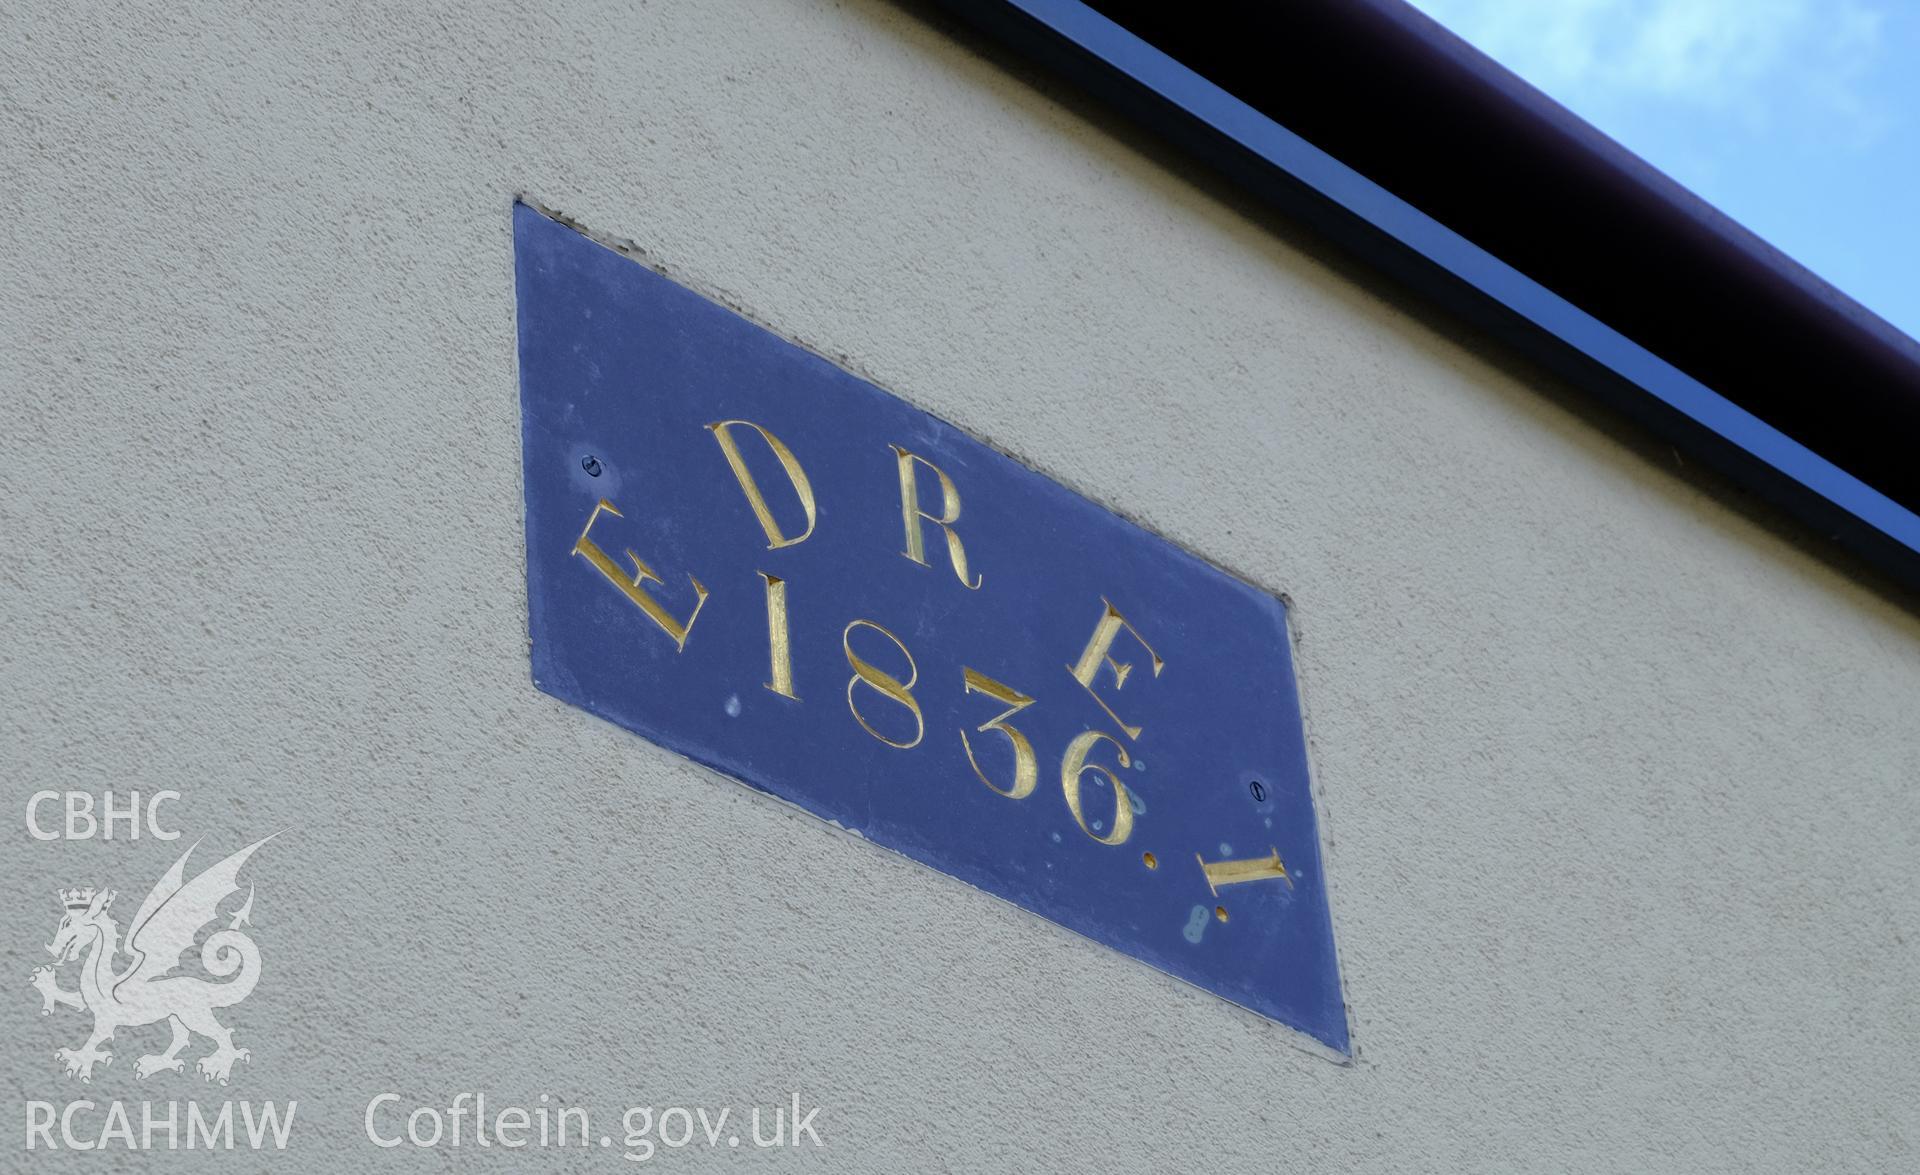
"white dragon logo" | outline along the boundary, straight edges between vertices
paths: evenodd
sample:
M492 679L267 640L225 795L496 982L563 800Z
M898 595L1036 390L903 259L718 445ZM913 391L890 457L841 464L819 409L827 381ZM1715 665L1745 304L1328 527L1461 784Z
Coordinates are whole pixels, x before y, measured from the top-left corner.
M233 1047L231 1031L214 1019L213 1009L237 1005L253 991L260 973L259 947L238 927L249 922L253 891L225 928L208 935L200 950L201 965L214 977L234 976L222 983L174 972L201 930L218 917L218 905L238 891L237 872L270 836L235 853L183 883L185 865L197 845L188 848L149 893L135 915L123 949L117 924L108 912L116 894L89 887L59 891L65 913L48 948L56 963L35 968L28 983L42 994L44 1016L57 1005L94 1013L93 1033L79 1049L61 1048L53 1054L68 1075L90 1083L95 1065L111 1065L112 1055L102 1047L118 1028L168 1021L173 1036L166 1052L139 1057L133 1070L140 1080L164 1071L183 1072L180 1054L194 1033L211 1039L216 1047L196 1063L205 1080L227 1084L235 1061L250 1061L250 1051ZM82 959L78 990L59 988L55 968ZM116 972L114 959L124 949L133 962Z

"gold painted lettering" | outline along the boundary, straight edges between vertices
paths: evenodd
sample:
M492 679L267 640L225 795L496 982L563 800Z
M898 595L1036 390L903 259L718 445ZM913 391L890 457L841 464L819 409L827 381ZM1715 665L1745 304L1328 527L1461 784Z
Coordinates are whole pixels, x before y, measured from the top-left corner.
M765 582L770 662L770 679L764 687L787 698L798 700L793 688L789 626L786 598L786 580L763 572L758 572Z
M1033 791L1037 782L1037 765L1034 751L1026 735L1006 724L1009 719L1034 702L1031 698L970 668L963 667L964 692L979 692L1011 707L975 729L979 732L996 730L1004 734L1012 744L1015 760L1014 781L1010 788L1003 789L989 780L977 761L965 730L959 732L970 763L983 784L997 793L1015 800L1023 799Z
M811 486L801 465L789 448L765 428L745 420L725 420L706 425L720 446L724 456L747 498L749 505L767 537L769 550L795 545L810 537L816 521L816 503ZM806 530L790 539L781 531L761 490L745 463L730 430L740 424L752 429L766 442L785 472L805 514Z
M961 501L955 485L945 472L924 459L897 445L889 445L897 458L902 511L906 535L905 557L923 565L930 566L925 554L922 521L930 521L941 527L944 534L952 566L963 587L978 590L983 578L976 574L969 583L967 556L961 540L951 525L960 517ZM915 467L916 462L936 474L941 489L942 511L938 516L924 512L919 505Z
M924 736L924 721L919 704L910 692L917 679L917 667L909 651L895 635L883 627L870 621L857 619L849 624L843 632L843 651L855 675L849 679L846 694L849 708L858 723L874 738L900 750L917 746ZM855 701L855 688L863 684L907 709L912 715L916 725L916 733L910 741L902 742L891 739L874 729L861 714ZM857 628L868 628L879 633L894 644L907 659L910 673L903 682L872 665L855 654L850 644L851 633Z
M1291 888L1291 878L1276 848L1270 848L1270 857L1206 862L1199 853L1195 854L1209 885L1210 892L1217 897L1220 886L1270 879L1281 879Z
M1133 668L1131 663L1118 662L1110 653L1113 645L1123 628L1150 654L1152 675L1157 678L1164 668L1164 662L1114 606L1103 598L1103 613L1078 663L1067 667L1072 676L1090 693L1130 740L1139 740L1142 726L1125 724L1095 688L1096 677L1103 662L1112 673L1115 691L1123 688Z
M1109 845L1123 844L1131 834L1134 818L1130 795L1118 775L1104 765L1087 763L1086 758L1095 745L1102 741L1112 743L1117 751L1119 765L1124 768L1130 765L1130 758L1123 744L1102 731L1088 730L1076 737L1069 745L1063 759L1061 773L1061 784L1068 808L1083 831L1098 842ZM1084 815L1080 795L1080 784L1083 773L1089 770L1096 771L1105 776L1111 785L1116 803L1112 830L1103 836L1089 825Z
M667 609L642 587L645 582L664 583L659 576L629 547L624 552L636 570L630 580L618 563L588 537L592 527L602 512L618 517L623 516L608 499L601 499L593 510L570 553L582 556L676 642L676 651L683 651L690 632L710 593L692 574L688 576L697 597L693 610L684 623L674 618Z

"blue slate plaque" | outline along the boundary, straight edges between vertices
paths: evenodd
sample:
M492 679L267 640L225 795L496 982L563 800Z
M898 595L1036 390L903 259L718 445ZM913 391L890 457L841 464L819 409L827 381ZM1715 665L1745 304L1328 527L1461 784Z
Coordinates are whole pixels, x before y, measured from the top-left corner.
M869 383L524 205L514 207L532 666L537 687L679 753L1348 1053L1349 1047L1284 602L1201 561Z

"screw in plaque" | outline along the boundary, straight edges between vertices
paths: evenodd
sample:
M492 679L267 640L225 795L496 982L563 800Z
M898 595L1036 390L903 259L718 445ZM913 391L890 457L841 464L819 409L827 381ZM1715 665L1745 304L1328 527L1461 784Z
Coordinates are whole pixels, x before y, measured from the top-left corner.
M1249 791L1255 803L1264 803L1267 798L1267 790L1262 781L1256 779L1249 782Z
M590 454L581 459L581 467L590 477L600 477L603 468L597 457Z

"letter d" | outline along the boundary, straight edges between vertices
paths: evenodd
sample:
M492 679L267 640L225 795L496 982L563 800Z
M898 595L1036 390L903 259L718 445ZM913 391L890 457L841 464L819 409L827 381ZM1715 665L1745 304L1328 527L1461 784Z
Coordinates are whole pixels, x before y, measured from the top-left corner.
M799 544L811 535L816 521L816 503L812 489L801 465L790 449L766 429L748 420L725 420L706 425L720 445L724 456L747 498L749 505L767 537L769 550ZM781 531L755 479L745 463L730 430L739 424L753 429L767 444L781 465L804 512L807 527L799 535L789 538Z

